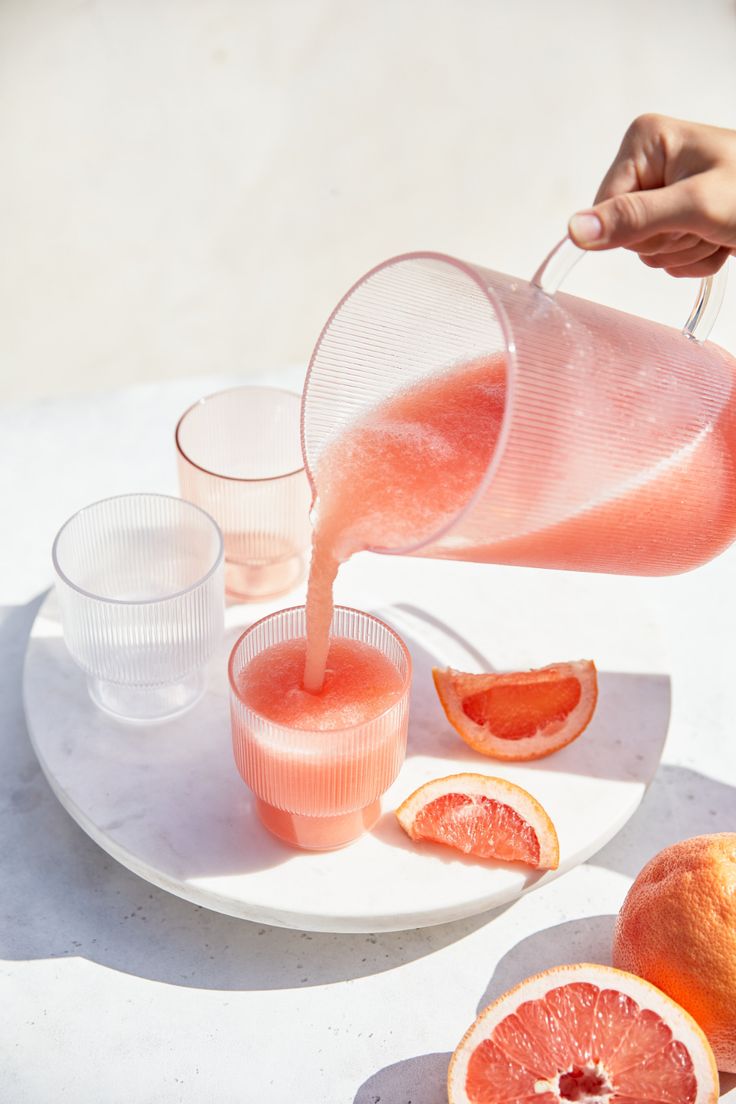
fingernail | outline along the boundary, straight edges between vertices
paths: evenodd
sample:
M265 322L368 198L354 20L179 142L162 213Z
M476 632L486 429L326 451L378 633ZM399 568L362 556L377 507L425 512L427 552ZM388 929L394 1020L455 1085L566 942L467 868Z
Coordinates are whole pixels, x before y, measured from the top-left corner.
M569 228L570 235L577 244L584 245L598 241L603 237L603 225L599 217L593 213L577 213L570 219Z

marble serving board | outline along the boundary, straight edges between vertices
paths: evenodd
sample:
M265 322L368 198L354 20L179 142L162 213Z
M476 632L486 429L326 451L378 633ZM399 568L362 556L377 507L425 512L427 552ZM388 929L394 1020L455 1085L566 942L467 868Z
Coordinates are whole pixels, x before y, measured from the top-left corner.
M408 755L401 773L384 800L382 816L374 830L344 850L328 853L298 853L269 835L256 818L253 799L235 769L230 742L226 671L226 656L243 627L279 606L303 602L303 588L290 601L229 608L223 648L210 664L208 692L190 712L168 722L141 726L116 721L96 708L88 696L84 677L66 652L53 590L39 611L31 636L24 671L24 700L30 738L49 783L65 809L103 849L139 876L181 897L220 912L258 922L315 931L372 932L429 926L476 914L508 902L589 858L620 829L638 806L661 758L669 721L670 683L657 625L640 603L640 590L613 579L365 555L341 571L337 599L375 613L396 627L412 651L414 666ZM447 723L432 685L431 666L448 665L467 670L515 669L580 658L595 658L599 669L599 701L591 726L577 741L549 758L530 764L500 764L468 749ZM558 828L561 858L559 870L539 876L519 866L474 861L435 844L412 844L399 828L392 810L412 791L430 778L471 770L504 777L525 787L541 801Z

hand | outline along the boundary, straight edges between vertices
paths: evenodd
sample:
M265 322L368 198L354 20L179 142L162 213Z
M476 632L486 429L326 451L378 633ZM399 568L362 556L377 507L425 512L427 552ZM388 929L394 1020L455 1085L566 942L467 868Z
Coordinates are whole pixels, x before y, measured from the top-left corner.
M603 250L620 246L638 253L643 263L678 277L703 277L715 273L732 253L736 254L736 131L682 121L649 113L638 117L627 130L618 153L601 184L592 208L574 215L569 222L570 237L582 249Z

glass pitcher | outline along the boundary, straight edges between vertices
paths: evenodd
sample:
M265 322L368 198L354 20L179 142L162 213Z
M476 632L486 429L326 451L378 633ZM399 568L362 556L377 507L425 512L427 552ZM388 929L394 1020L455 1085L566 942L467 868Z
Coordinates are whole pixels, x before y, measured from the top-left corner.
M529 282L435 253L412 253L386 260L357 281L332 312L312 353L302 403L302 447L314 497L320 494L315 475L322 450L359 417L400 390L479 357L503 360L505 395L500 431L483 476L448 524L408 546L371 548L380 552L541 567L627 574L668 575L696 568L722 551L736 538L736 359L707 340L724 295L726 269L701 282L692 314L681 331L556 290L583 253L566 238L555 247Z

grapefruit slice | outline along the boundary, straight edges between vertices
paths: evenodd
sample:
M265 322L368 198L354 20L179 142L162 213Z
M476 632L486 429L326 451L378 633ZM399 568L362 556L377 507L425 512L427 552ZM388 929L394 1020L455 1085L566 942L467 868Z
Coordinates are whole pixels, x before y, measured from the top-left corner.
M505 780L473 773L463 773L430 781L411 794L396 811L399 823L413 841L426 840L447 845L477 858L521 862L538 869L556 869L559 864L559 845L554 825L541 805L524 789Z
M559 663L531 671L496 674L472 674L451 669L433 668L435 686L448 720L467 744L480 753L495 759L522 761L541 758L567 745L582 733L591 720L597 701L597 672L593 661L583 660L569 663Z
M589 964L557 967L527 979L486 1008L464 1036L453 1055L448 1074L449 1104L563 1104L567 1101L609 1104L710 1104L718 1100L718 1077L712 1051L701 1029L686 1011L647 981L611 967Z

